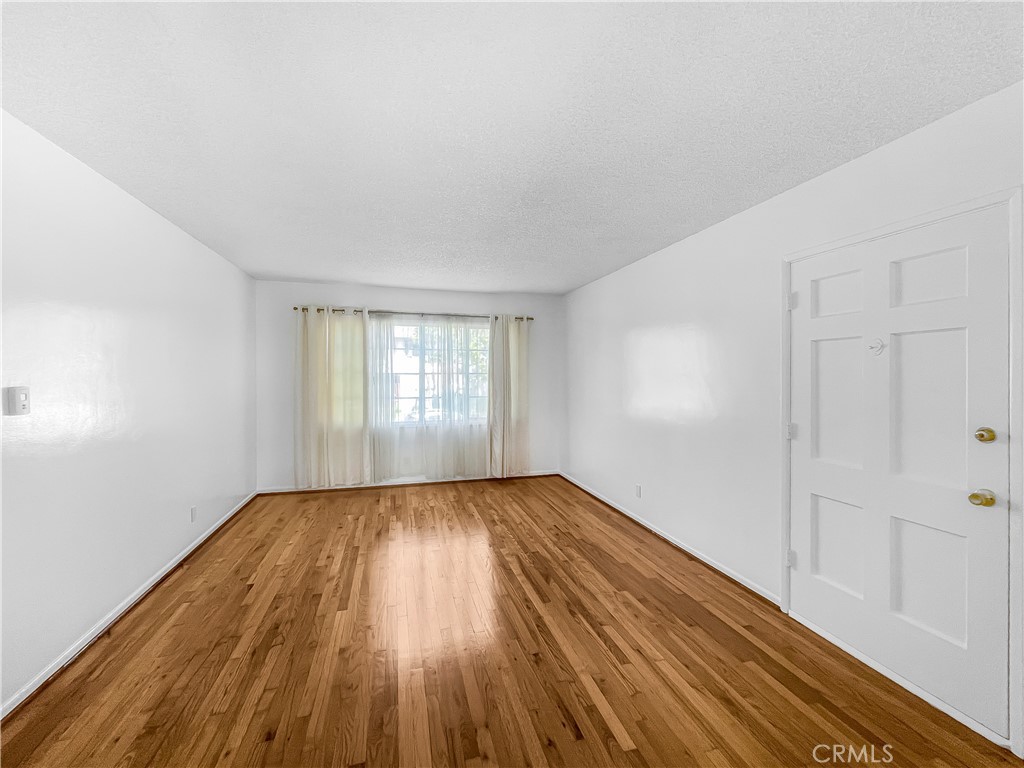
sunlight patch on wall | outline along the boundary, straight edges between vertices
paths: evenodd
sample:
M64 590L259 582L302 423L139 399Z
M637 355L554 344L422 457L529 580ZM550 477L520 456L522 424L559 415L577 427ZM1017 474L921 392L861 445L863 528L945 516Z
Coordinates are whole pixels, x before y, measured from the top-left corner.
M707 333L694 324L640 328L631 331L626 335L624 352L625 372L625 408L630 417L639 419L678 424L711 420L717 413L708 382L709 360Z
M85 442L113 439L120 436L127 420L127 408L118 373L118 366L114 350L122 346L125 333L122 321L116 313L62 304L29 304L6 308L4 314L4 385L24 385L32 387L32 411L28 416L4 419L4 448L21 454L43 452L47 453L72 451Z

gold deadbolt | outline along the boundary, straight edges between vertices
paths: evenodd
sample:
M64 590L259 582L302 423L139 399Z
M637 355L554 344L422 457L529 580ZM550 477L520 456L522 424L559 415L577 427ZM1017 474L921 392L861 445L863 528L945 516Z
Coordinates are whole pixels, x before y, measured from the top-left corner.
M975 439L983 443L990 443L996 441L996 433L991 427L979 427L974 434Z
M990 507L995 505L996 501L994 493L987 489L980 489L968 495L969 502L973 505L978 506Z

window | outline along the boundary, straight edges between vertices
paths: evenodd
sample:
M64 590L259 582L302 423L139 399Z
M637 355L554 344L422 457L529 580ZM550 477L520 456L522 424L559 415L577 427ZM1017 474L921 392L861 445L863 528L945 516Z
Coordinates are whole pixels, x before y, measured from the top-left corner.
M328 307L321 312L302 311L296 325L296 476L304 487L319 487L406 478L447 479L522 474L528 465L527 421L528 399L526 389L529 333L526 320L507 315L484 317L406 314L379 311L348 313ZM492 383L506 396L491 404L488 396Z
M487 422L489 324L487 318L419 317L401 316L391 327L391 389L393 422L402 425L417 425L444 422Z

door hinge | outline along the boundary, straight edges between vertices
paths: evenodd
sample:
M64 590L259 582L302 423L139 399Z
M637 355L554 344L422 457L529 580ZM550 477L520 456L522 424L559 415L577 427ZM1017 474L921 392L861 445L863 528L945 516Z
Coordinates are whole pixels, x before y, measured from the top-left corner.
M797 425L791 423L787 423L784 428L784 435L787 440L791 440L795 438L797 433Z
M796 567L797 555L795 551L791 549L786 552L785 561L785 565L790 568Z
M798 304L798 292L791 292L786 295L786 309L790 311L794 310Z

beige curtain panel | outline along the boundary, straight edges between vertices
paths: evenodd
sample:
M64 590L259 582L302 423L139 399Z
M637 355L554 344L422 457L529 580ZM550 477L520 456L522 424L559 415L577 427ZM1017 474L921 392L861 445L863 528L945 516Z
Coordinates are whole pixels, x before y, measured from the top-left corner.
M360 484L367 481L368 458L366 424L365 313L335 312L328 308L318 311L311 309L296 312L295 476L297 488L317 488Z
M491 317L490 342L488 441L488 454L489 474L494 477L507 477L527 473L529 465L528 429L529 407L528 384L529 335L530 324L527 320L508 315L499 315Z

